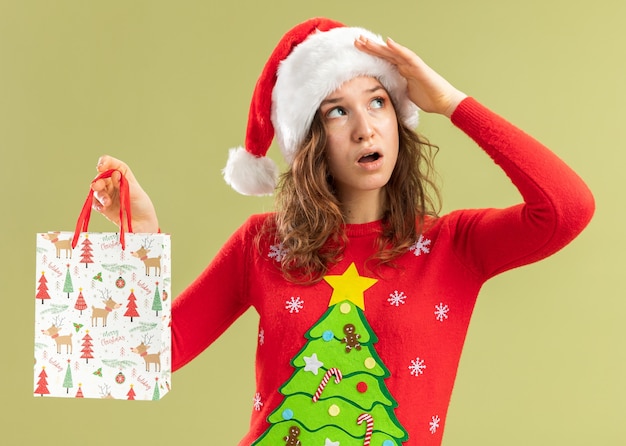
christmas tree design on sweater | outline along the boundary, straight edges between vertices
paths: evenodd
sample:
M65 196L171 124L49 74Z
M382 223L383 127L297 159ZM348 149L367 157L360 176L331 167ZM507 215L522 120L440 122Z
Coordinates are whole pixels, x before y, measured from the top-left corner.
M394 411L397 404L383 381L391 375L372 346L378 341L364 314L364 291L376 283L375 279L360 276L353 262L342 275L323 277L333 288L328 310L305 335L307 343L291 362L296 371L279 390L285 397L283 401L267 418L271 425L253 445L338 446L391 446L400 445L408 439L408 432L400 425Z

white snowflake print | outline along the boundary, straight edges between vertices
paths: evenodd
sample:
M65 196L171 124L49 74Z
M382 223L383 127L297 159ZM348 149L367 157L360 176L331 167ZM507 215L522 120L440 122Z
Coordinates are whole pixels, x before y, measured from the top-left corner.
M439 305L435 305L435 310L434 314L436 315L436 319L441 322L445 321L443 320L448 318L449 307L441 302Z
M259 411L260 411L263 405L263 404L261 401L261 397L260 393L257 392L254 397L253 400L253 404L254 410Z
M430 434L435 434L437 430L439 427L440 420L439 416L435 415L434 417L433 415L429 424L430 425L429 430L432 433Z
M273 259L277 262L281 262L282 260L285 256L287 252L287 250L282 243L277 243L279 244L271 245L270 247L270 251L268 255L268 257Z
M397 307L401 304L405 304L406 295L402 292L398 292L396 289L393 293L391 293L389 298L387 299L390 304L390 305L394 305Z
M263 345L265 340L264 335L264 329L261 328L258 335L259 341L259 345Z
M286 301L285 309L289 310L290 313L298 313L302 309L304 305L304 301L299 298L301 297L291 297L290 300Z
M410 370L410 374L417 377L418 376L424 373L424 368L425 370L426 366L424 363L424 360L418 357L414 360L411 360L411 365L407 368Z
M423 235L420 235L418 241L409 248L410 252L411 250L415 256L418 256L422 254L422 253L426 254L430 252L429 244L430 245L432 240L424 238Z

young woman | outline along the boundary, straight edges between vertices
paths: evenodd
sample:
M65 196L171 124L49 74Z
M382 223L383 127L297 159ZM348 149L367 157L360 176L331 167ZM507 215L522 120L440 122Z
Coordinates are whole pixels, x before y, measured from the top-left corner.
M594 211L593 197L581 179L546 147L449 84L409 49L361 29L320 18L301 23L285 34L263 70L252 99L245 148L232 150L224 173L227 181L239 192L253 194L276 193L277 212L253 216L233 234L203 273L174 301L172 315L174 371L195 358L248 309L253 306L260 316L256 369L256 386L250 429L239 445L439 445L462 348L476 297L485 281L501 272L545 258L565 246L587 225ZM418 109L442 115L473 139L501 167L521 193L523 203L504 209L463 209L440 217L436 215L437 194L431 179L433 147L415 132ZM130 181L134 231L155 233L159 227L154 207L126 164L106 155L99 160L98 170L118 169ZM94 208L118 224L117 192L118 178L94 182ZM265 155L274 135L290 168L277 180L276 168Z

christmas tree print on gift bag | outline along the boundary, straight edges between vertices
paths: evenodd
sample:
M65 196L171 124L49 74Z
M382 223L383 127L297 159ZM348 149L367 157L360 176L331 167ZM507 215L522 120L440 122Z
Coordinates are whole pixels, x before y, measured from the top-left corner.
M296 371L279 390L285 397L280 405L267 418L271 425L263 435L252 444L256 446L299 445L399 446L408 439L408 433L400 424L394 412L397 403L390 394L383 380L391 375L374 349L377 338L364 314L363 291L375 283L375 279L359 276L354 263L340 276L326 276L325 280L334 288L328 309L306 334L307 343L290 362Z
M37 234L36 253L34 368L33 395L38 397L93 398L135 400L160 400L171 389L171 337L170 320L171 300L167 298L171 288L171 248L169 235L160 233L132 233L127 181L122 177L120 181L120 221L125 221L128 230L117 233L102 233L88 232L92 195L91 190L82 209L74 232L50 232ZM111 176L111 170L95 179Z

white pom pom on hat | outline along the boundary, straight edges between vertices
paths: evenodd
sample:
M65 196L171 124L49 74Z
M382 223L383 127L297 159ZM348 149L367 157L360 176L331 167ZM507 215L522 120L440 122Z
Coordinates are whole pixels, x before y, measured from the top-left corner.
M230 150L228 161L223 171L226 182L238 192L245 195L268 195L274 191L278 176L278 169L274 161L266 156L274 136L287 163L291 164L294 155L305 139L313 119L322 101L344 83L356 77L365 75L377 78L389 93L395 105L398 118L411 129L418 125L418 107L408 99L406 81L391 63L358 50L353 43L361 35L380 43L385 43L381 37L363 28L348 27L338 22L324 18L313 18L295 26L283 36L269 58L255 86L249 112L245 146Z
M271 195L275 188L278 176L278 168L273 160L265 156L256 156L249 152L244 147L229 149L229 155L227 163L223 171L225 181L233 187L238 192L245 195Z

